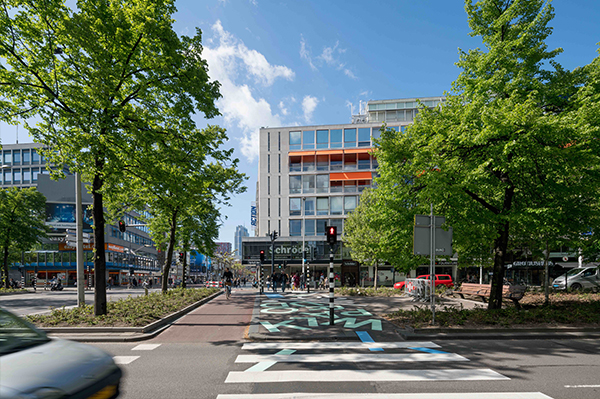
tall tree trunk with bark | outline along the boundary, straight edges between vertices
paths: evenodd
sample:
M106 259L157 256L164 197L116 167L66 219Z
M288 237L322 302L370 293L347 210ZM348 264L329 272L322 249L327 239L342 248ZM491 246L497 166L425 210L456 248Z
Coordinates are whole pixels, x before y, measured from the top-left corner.
M94 177L92 186L93 208L94 236L94 281L95 285L94 294L94 311L96 316L107 314L106 281L106 265L104 253L105 241L104 233L105 225L103 203L103 197L100 191L103 185L103 181L100 175L96 174ZM103 163L101 160L96 163Z
M170 230L169 243L168 247L167 254L163 268L162 283L162 292L166 294L168 287L168 282L171 262L174 250L177 223L178 207L173 210L170 226Z

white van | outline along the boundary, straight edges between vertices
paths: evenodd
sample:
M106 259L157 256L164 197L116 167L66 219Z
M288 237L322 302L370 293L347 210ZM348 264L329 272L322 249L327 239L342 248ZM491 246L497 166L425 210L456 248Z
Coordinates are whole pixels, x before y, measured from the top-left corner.
M567 273L555 278L552 284L553 289L564 290L567 284L569 289L577 290L584 288L599 290L600 288L600 271L599 267L586 267L584 268L576 268L569 270Z

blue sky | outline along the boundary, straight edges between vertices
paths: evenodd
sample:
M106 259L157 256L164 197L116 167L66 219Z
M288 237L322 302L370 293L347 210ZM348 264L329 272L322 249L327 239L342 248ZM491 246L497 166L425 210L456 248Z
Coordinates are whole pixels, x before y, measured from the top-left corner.
M218 124L226 128L230 139L228 145L235 148L235 156L240 159L240 169L249 176L247 192L232 199L232 206L221 210L226 217L218 240L233 242L235 227L243 224L250 230L250 204L255 198L258 161L258 131L261 126L280 126L345 123L350 121L351 105L357 110L360 101L443 95L460 72L454 63L458 60L458 48L465 50L481 46L480 39L470 37L463 1L456 0L380 1L304 0L178 0L175 29L180 34L193 35L197 27L203 31L204 56L209 63L209 75L220 82L223 97L218 103L222 116L207 122L199 115L197 125ZM555 59L567 70L590 63L596 57L600 35L600 3L593 0L558 0L553 3L556 15L551 24L554 30L547 43L550 50L561 46L565 51ZM0 123L1 143L15 143L16 127ZM19 142L29 141L22 126L19 131Z

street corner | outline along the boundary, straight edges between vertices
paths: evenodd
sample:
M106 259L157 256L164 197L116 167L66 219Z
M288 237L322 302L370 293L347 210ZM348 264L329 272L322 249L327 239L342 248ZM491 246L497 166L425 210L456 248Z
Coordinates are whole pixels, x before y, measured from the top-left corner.
M335 298L333 313L333 322L331 326L329 297L327 293L317 292L313 293L299 292L272 293L267 292L258 297L254 308L253 326L249 330L248 338L252 339L263 340L303 339L336 340L358 339L355 331L365 331L381 336L393 334L395 340L399 337L393 326L353 300L342 297Z

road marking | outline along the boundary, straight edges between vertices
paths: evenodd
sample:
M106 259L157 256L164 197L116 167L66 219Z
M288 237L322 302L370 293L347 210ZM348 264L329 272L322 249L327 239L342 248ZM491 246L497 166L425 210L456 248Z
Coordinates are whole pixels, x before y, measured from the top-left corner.
M389 393L311 393L304 392L300 393L253 394L219 394L216 399L478 399L482 398L491 399L552 399L551 397L539 392L488 392L466 393L405 393L401 394Z
M265 293L265 296L271 299L274 298L284 298L284 296L280 294L271 294Z
M350 342L265 342L245 343L241 349L248 350L275 349L361 349L378 348L391 349L402 349L414 347L427 348L440 348L440 346L432 342L386 342L368 343L352 341Z
M140 357L141 356L114 356L113 359L116 365L124 365L132 363L134 361Z
M140 344L135 347L131 349L134 350L153 350L162 345L160 344Z
M566 385L563 387L568 388L600 388L600 385Z
M346 353L344 354L307 354L287 356L277 354L273 355L240 355L236 358L235 363L254 363L269 362L292 363L309 363L332 362L425 362L429 361L433 362L454 361L469 361L469 359L454 353L411 353L407 354L399 353L372 354L358 353Z
M275 360L268 360L266 361L258 361L256 365L253 366L246 370L244 371L247 372L255 372L264 371L266 370L277 363L277 361ZM290 355L297 351L294 350L287 349L283 350L282 350L274 355L282 357ZM249 363L251 362L247 362L245 363ZM250 363L254 363L256 362L252 362Z
M372 343L376 342L372 338L367 331L356 331L356 333L359 338L362 342ZM377 348L369 348L370 351L383 351L384 349L380 347L375 347Z
M458 381L491 380L509 380L511 379L490 369L444 369L440 370L428 369L419 369L415 370L331 370L327 371L321 370L317 371L307 370L289 370L254 372L230 372L224 383L260 383L283 382L330 382L351 381L355 382L398 381Z
M407 349L411 349L429 353L435 353L440 354L449 353L447 352L441 351L428 348L420 347L411 347Z

